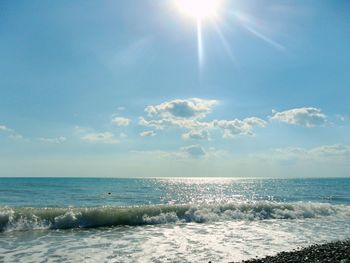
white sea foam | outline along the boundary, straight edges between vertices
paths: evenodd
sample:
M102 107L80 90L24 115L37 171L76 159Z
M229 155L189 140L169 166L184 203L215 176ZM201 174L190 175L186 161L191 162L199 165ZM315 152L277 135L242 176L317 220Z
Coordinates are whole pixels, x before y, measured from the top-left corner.
M121 262L125 263L144 262L160 262L236 262L257 256L261 257L282 251L295 249L299 246L305 246L316 243L348 238L350 234L350 220L339 220L335 216L292 220L249 220L223 221L200 224L194 222L186 223L147 225L132 227L125 226L105 228L91 228L77 231L73 230L16 231L0 233L0 262L60 262L64 263L73 262Z
M48 229L91 228L105 226L140 225L173 223L180 222L194 222L198 223L240 220L248 220L291 219L298 219L326 217L350 218L350 206L344 205L333 205L325 203L285 203L263 202L248 202L246 203L232 203L221 205L193 206L185 205L159 205L149 206L115 207L77 208L16 208L4 207L0 208L0 230L4 231L21 230Z

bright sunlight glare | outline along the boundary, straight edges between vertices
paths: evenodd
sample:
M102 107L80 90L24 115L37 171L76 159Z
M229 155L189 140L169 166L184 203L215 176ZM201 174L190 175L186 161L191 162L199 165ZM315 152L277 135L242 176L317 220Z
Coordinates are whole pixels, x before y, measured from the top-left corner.
M180 11L185 14L197 20L210 19L215 18L215 17L219 10L222 4L222 0L176 0L176 3Z

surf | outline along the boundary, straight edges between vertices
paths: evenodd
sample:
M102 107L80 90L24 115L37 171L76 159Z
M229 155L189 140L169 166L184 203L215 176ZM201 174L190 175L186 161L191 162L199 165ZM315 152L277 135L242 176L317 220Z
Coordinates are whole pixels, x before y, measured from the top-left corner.
M121 226L153 225L157 224L180 223L201 223L231 220L243 220L247 221L256 220L292 220L323 217L329 216L340 217L350 217L350 206L344 205L334 205L326 203L279 203L273 202L262 201L256 202L233 203L212 205L152 205L130 206L75 207L59 208L4 207L0 207L0 231L28 230L45 229L63 229L86 228Z

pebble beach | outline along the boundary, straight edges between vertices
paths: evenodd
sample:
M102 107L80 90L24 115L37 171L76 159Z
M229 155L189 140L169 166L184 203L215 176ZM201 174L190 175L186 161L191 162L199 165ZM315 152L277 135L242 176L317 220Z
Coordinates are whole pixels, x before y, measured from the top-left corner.
M299 262L310 263L350 263L350 239L345 241L339 241L330 243L313 245L309 247L303 248L299 248L293 251L289 252L283 252L279 253L275 256L268 256L263 258L257 259L253 259L239 262L242 263L295 263Z

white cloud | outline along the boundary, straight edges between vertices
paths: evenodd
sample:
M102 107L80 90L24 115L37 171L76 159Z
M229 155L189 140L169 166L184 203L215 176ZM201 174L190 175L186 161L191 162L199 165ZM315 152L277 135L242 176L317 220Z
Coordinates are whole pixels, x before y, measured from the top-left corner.
M243 121L248 125L253 126L266 127L267 123L265 120L255 117L248 117L250 118L245 118Z
M66 137L62 136L54 138L46 138L42 137L38 139L40 141L45 143L54 144L58 144L62 143L66 141Z
M196 98L188 99L187 100L177 99L153 106L146 107L145 111L148 113L149 119L145 119L143 116L139 117L139 125L154 129L161 130L166 128L175 127L187 130L182 135L182 139L204 139L209 140L210 130L215 129L221 130L223 134L223 138L232 138L239 135L253 135L253 131L254 127L265 127L267 122L257 117L252 117L241 120L237 119L231 120L225 120L203 121L202 119L212 112L214 106L218 104L218 100L208 100Z
M165 118L188 119L186 118L193 119L200 119L205 117L212 112L213 107L218 103L216 100L210 100L195 98L188 99L176 99L171 101L165 102L161 104L152 106L152 105L145 108L145 110L149 116Z
M292 160L290 159L299 160L307 160L322 161L341 160L345 158L350 157L350 146L345 144L336 144L332 145L325 145L308 149L304 148L296 147L289 147L281 149L276 149L270 157L281 160Z
M159 130L161 130L165 128L165 126L171 124L169 121L165 120L147 120L143 117L139 117L139 125L147 127L152 128Z
M346 116L340 114L336 114L336 116L335 116L337 120L342 121L340 122L344 122L346 120Z
M223 137L226 138L232 138L239 135L253 135L253 128L257 126L258 127L265 127L267 123L263 120L256 117L251 117L243 120L236 119L232 120L215 120L213 123L214 126L223 130Z
M206 155L206 151L199 145L191 145L180 148L182 149L179 150L186 155L193 158L200 158Z
M112 133L108 132L105 132L101 133L92 133L82 136L81 139L88 142L98 143L111 144L115 144L119 143L119 142Z
M131 120L127 118L121 117L114 117L111 122L116 125L119 126L128 126L131 122Z
M273 115L274 114L271 118L271 120L275 120L283 122L290 124L304 126L310 128L318 126L321 126L325 124L327 120L327 117L320 109L316 108L309 107L305 107L303 108L299 108L278 112L273 111Z
M191 130L188 132L183 134L182 137L182 138L188 140L186 139L201 140L208 140L209 138L209 134L208 130Z
M11 133L15 131L11 129L4 125L0 125L0 131L3 132L7 132Z
M14 130L4 125L0 125L0 132L5 132L3 133L7 134L8 138L21 141L30 141L26 139L25 138L25 137L18 133Z
M322 146L309 150L310 154L327 157L328 156L346 156L350 155L350 147L349 145L335 144L333 145L328 145Z
M145 132L141 132L140 135L142 137L152 137L156 135L157 134L153 131L143 131Z
M212 128L212 123L208 122L203 122L193 119L175 119L171 118L159 119L155 119L147 120L143 117L139 117L139 125L160 130L171 127L175 127L189 129L208 129Z

